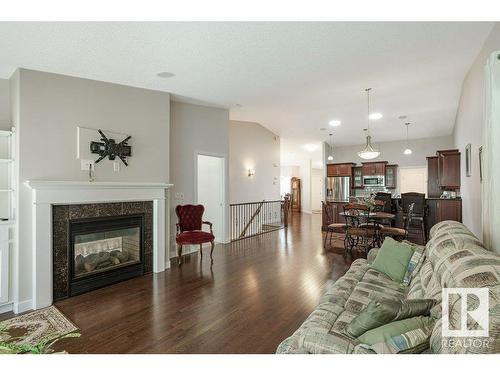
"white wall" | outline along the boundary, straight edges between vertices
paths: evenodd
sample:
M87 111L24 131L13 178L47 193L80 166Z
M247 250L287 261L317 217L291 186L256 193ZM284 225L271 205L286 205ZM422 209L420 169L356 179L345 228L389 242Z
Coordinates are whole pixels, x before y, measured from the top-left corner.
M230 203L237 203L253 202L265 200L276 200L280 199L280 183L279 179L280 173L280 141L279 137L259 124L251 122L235 121L229 121L229 149L230 153L229 162L230 186ZM255 169L255 175L248 178L248 169Z
M461 151L461 190L463 210L463 223L477 236L482 239L481 210L481 186L479 178L479 164L478 149L483 144L484 112L484 95L485 83L484 70L488 57L493 51L500 50L500 24L497 23L490 34L463 82L461 96L454 129L454 146ZM471 143L471 177L466 177L465 170L465 146Z
M19 212L18 219L19 245L18 268L19 282L16 299L19 304L31 299L32 252L31 245L31 191L23 185L23 181L40 179L49 180L85 180L88 174L80 169L80 161L76 159L77 125L95 128L99 128L131 135L132 155L128 168L123 166L119 172L113 172L112 163L108 160L96 166L96 181L136 181L169 182L169 143L170 95L166 93L48 73L20 69L11 80L13 88L13 121L17 128L19 175Z
M0 130L10 130L11 125L10 104L10 84L9 80L0 79Z
M174 186L170 194L171 200L171 245L175 243L175 224L177 220L174 209L176 205L194 203L195 199L195 156L197 152L204 154L226 157L226 196L225 200L226 212L226 240L229 232L227 229L229 224L228 220L229 200L228 185L229 177L228 168L229 146L229 111L224 109L177 102L171 102L170 141L171 154L170 161L170 177ZM171 247L171 257L176 256L175 245ZM178 195L183 193L183 199Z

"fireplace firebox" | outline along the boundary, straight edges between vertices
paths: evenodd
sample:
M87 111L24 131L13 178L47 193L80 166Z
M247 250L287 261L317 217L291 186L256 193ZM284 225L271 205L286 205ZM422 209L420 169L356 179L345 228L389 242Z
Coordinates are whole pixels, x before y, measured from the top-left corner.
M69 295L74 296L98 288L144 274L144 214L135 214L107 217L99 217L69 220L68 233L68 247Z

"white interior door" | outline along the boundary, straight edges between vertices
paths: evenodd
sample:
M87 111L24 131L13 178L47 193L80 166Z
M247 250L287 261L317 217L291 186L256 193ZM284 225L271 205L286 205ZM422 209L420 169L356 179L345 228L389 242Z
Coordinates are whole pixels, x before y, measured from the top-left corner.
M213 223L213 230L217 242L224 242L223 234L224 222L224 188L225 184L224 177L224 158L220 157L203 155L197 155L197 203L202 204L205 208L203 217L204 221L209 221Z
M316 212L321 211L321 203L323 199L323 194L324 184L323 180L322 171L318 173L313 173L311 177L311 211Z
M399 168L400 193L415 192L427 194L427 167L419 167L415 168Z

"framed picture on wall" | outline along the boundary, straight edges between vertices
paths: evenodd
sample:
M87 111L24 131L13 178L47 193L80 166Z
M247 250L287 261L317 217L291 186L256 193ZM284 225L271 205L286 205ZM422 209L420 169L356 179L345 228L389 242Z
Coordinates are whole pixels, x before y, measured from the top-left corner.
M470 177L471 175L471 144L467 144L466 148L465 149L465 161L466 173L466 177Z

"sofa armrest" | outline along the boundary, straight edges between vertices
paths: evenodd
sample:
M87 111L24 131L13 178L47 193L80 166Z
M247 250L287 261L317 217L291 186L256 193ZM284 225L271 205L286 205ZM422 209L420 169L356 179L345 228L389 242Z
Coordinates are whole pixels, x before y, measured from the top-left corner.
M367 257L367 261L369 264L373 263L373 262L377 255L379 250L379 248L373 248L368 252Z

